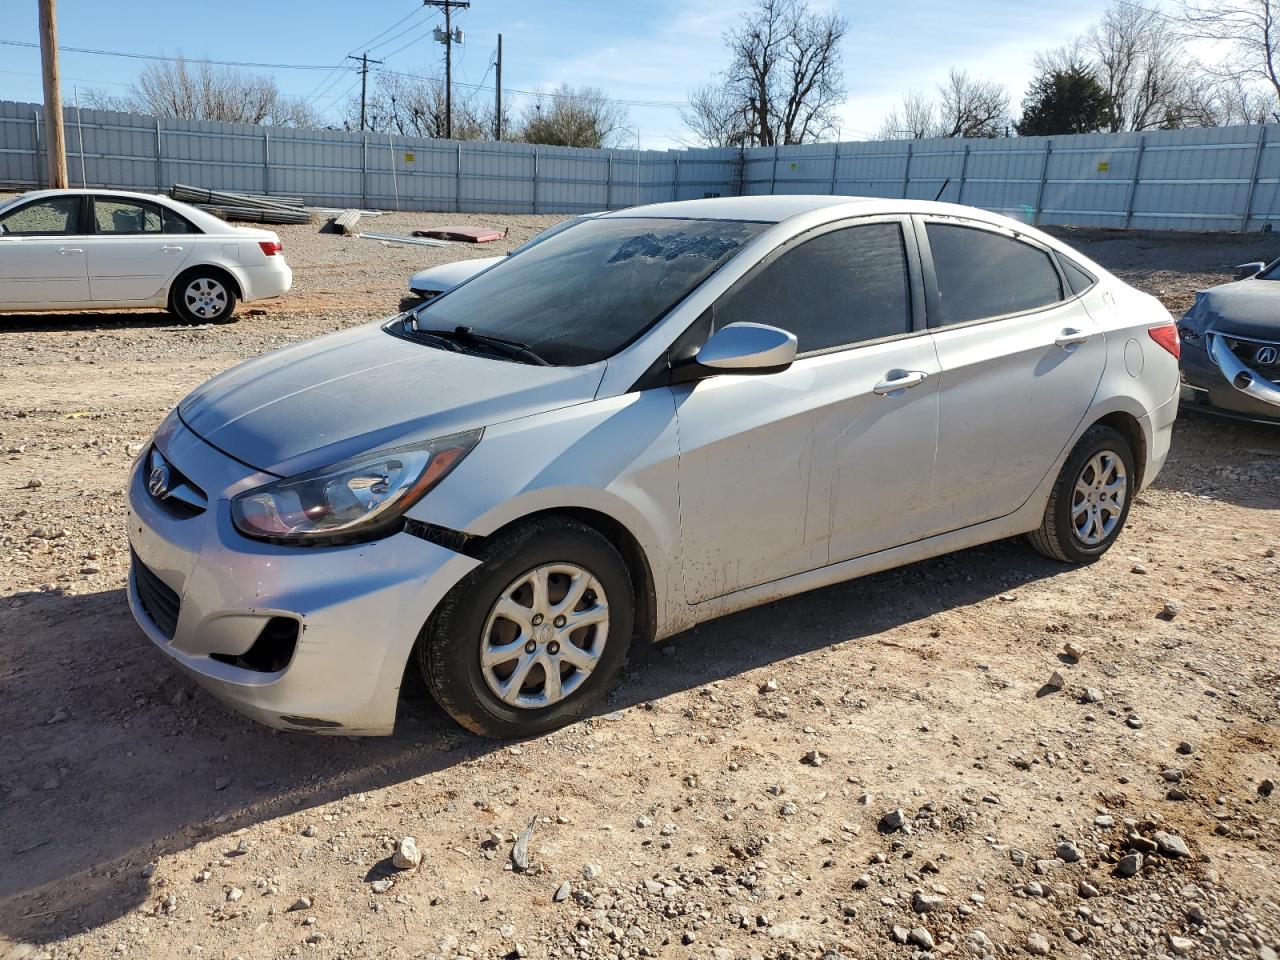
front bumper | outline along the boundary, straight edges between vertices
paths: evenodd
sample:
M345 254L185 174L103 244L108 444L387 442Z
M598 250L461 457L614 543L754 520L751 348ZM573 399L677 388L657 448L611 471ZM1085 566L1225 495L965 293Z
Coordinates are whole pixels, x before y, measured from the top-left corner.
M1228 349L1222 334L1215 331L1208 331L1193 340L1185 336L1182 340L1181 372L1184 398L1191 407L1242 419L1266 422L1280 422L1280 386L1246 365Z
M147 492L144 473L146 452L134 466L128 486L128 537L135 561L129 576L129 604L137 622L154 644L205 688L236 709L271 727L350 735L387 734L393 730L402 674L418 633L437 603L477 562L404 532L366 544L336 547L285 547L253 541L236 532L230 518L229 497L266 479L207 445L172 416L155 440L168 462L209 493L207 510L192 516L170 509ZM266 673L213 658L215 653L232 659L248 651L273 617L297 621L297 645L284 668ZM141 589L154 591L156 579L177 598L172 635Z

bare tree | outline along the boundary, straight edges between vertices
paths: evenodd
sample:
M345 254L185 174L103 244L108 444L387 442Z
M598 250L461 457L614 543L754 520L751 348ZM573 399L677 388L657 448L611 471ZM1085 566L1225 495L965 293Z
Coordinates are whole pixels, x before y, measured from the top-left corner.
M756 6L725 37L732 63L716 84L692 93L684 122L702 143L721 144L767 145L808 143L836 129L836 109L847 97L838 49L848 29L847 21L836 12L810 10L806 0L756 0Z
M523 113L519 137L527 142L552 145L598 148L619 145L625 134L629 116L625 105L606 97L597 87L574 87L562 83L553 93L538 95Z
M154 62L145 67L127 93L121 96L109 95L97 90L86 91L85 105L99 109L121 110L175 118L289 126L322 126L319 115L304 99L286 96L280 92L273 77L228 67L217 67L204 63L192 64L180 58L175 60Z
M1184 48L1172 22L1158 11L1126 3L1116 3L1105 11L1101 20L1085 35L1085 48L1093 60L1094 72L1112 101L1111 131L1137 131L1185 126L1190 85L1194 80L1195 64Z
M1228 57L1212 69L1220 78L1245 83L1261 81L1269 87L1275 100L1280 101L1280 0L1215 0L1211 3L1185 0L1183 12L1187 31L1191 36L1224 44L1229 48Z
M442 139L446 134L444 80L436 77L421 77L380 70L366 99L366 127L373 132ZM464 140L489 139L493 134L492 109L479 108L471 97L460 96L455 88L453 103L453 139ZM347 101L343 116L344 128L359 130L360 100L357 94Z
M937 87L938 97L935 102L918 92L907 93L900 110L895 110L883 121L881 135L885 139L922 139L940 137L991 138L1007 136L1009 116L1009 93L998 82L969 77L967 72L953 68L945 81Z

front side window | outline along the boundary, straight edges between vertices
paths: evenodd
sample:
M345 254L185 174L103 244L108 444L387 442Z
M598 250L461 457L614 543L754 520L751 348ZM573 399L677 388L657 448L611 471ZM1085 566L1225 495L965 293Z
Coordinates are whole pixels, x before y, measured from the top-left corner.
M1023 312L1050 305L1064 299L1060 277L1049 254L1025 242L985 229L931 222L926 224L941 305L941 317L930 317L930 327L946 326Z
M551 365L578 365L604 360L637 339L769 224L736 221L609 217L585 221L526 249L417 310L415 328L419 331L457 331L460 327L480 337L500 338L522 344Z
M715 307L714 320L717 330L731 322L749 321L783 328L797 335L799 352L811 352L908 333L911 328L909 277L902 230L898 223L874 223L833 230L798 244L736 286Z
M20 208L0 218L0 233L21 236L52 236L77 234L81 204L81 196L62 196L39 201Z
M96 197L94 203L96 232L100 234L135 234L160 233L162 229L162 222L159 208L151 204L101 197Z

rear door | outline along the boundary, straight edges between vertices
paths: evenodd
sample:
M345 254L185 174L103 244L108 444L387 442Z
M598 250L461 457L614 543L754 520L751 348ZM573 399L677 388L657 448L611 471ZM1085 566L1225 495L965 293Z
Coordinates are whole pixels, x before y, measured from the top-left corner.
M941 366L938 447L928 533L937 534L1008 515L1025 503L1068 443L1091 404L1106 361L1105 337L1063 278L1053 252L1028 238L978 221L925 217L917 219L929 297L929 323Z
M158 204L124 197L97 195L91 199L95 236L89 245L88 274L91 295L96 302L162 302L167 284L193 251L195 237L185 219Z
M0 309L84 304L89 300L86 263L87 240L82 195L72 194L34 200L6 213L0 220Z
M905 218L868 219L823 228L793 240L744 277L711 310L715 329L739 321L767 323L797 334L798 360L785 372L760 376L720 375L674 388L680 435L680 506L686 600L695 603L918 538L927 516L937 422L936 355L917 311L921 295L914 270L915 243Z

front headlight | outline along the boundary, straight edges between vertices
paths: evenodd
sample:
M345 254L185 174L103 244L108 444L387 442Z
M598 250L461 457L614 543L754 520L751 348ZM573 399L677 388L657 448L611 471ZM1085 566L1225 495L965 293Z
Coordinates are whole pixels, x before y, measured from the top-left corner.
M478 442L482 431L475 430L424 443L374 453L302 475L281 480L236 496L231 502L233 525L246 536L284 543L330 543L366 540L391 532L405 511L445 477Z

